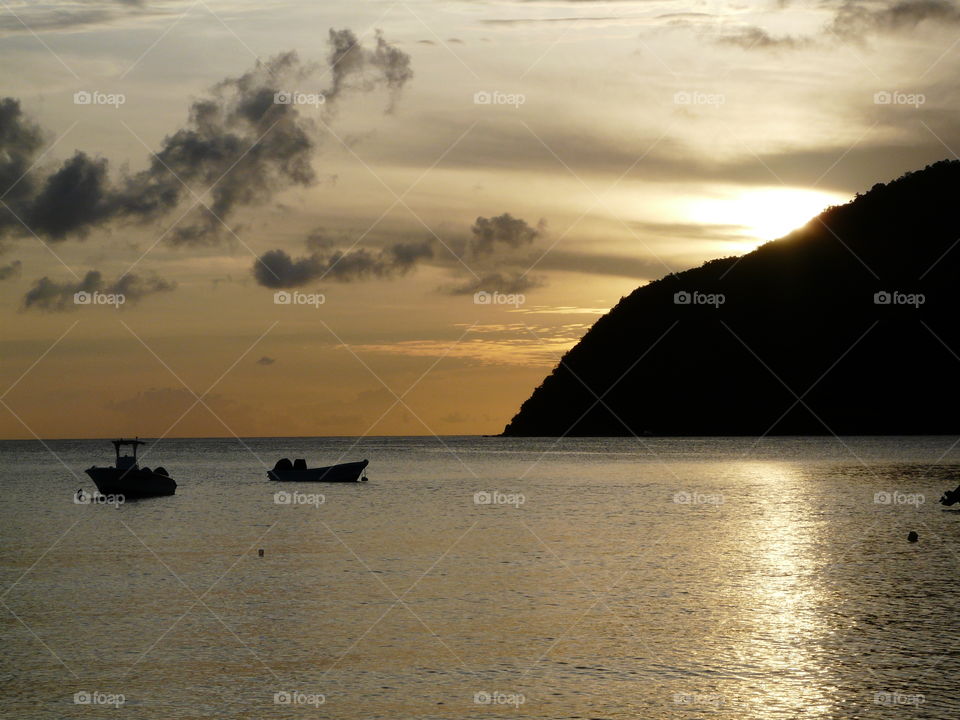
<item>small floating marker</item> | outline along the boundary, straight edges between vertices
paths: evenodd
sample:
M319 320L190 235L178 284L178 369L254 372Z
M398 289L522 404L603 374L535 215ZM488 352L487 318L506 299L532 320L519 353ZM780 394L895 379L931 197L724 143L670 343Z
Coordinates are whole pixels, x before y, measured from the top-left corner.
M260 557L264 557L264 550L265 549L261 548L259 549L258 550L258 556Z
M918 533L914 531L910 531L907 537L908 541L911 542L917 542L919 538Z

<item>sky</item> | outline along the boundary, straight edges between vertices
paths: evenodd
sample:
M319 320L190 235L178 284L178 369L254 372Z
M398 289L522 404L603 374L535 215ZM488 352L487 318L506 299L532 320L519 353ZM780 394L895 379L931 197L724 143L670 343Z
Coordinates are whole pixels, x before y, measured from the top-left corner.
M960 6L947 0L800 1L550 0L399 1L89 0L46 2L3 0L0 20L0 438L23 438L487 434L499 432L542 379L596 319L639 285L714 258L744 254L874 184L958 155Z

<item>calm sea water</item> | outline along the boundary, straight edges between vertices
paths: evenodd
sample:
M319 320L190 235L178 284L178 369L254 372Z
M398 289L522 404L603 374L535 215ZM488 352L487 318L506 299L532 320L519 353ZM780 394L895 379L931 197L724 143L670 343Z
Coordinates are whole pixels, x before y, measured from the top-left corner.
M164 465L180 485L176 496L114 505L73 503L78 487L94 488L81 470L93 464L112 464L112 446L102 441L0 442L2 642L0 715L20 718L492 718L954 718L960 716L960 625L957 621L959 515L936 504L941 492L960 483L960 452L949 438L767 439L658 439L520 440L455 438L167 440L149 449L143 465ZM282 457L306 457L311 464L370 458L368 484L283 485L267 481L263 465Z

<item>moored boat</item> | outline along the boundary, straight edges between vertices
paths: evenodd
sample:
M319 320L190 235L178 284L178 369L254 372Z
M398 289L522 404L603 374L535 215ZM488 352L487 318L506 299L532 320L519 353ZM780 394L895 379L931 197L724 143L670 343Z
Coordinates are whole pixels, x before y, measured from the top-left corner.
M960 501L960 485L953 491L948 490L944 492L939 501L942 504L946 506L951 506Z
M367 480L364 471L369 463L367 459L357 462L343 463L330 466L314 468L308 468L304 459L297 459L292 463L286 457L277 462L274 468L267 473L269 480L293 482L359 482Z
M146 443L137 439L124 439L112 440L116 454L116 465L112 467L91 467L85 471L92 479L100 493L104 495L121 495L127 498L141 498L176 494L177 483L170 477L165 468L159 467L152 470L146 467L142 468L137 463L137 447ZM123 446L131 446L132 455L120 455Z

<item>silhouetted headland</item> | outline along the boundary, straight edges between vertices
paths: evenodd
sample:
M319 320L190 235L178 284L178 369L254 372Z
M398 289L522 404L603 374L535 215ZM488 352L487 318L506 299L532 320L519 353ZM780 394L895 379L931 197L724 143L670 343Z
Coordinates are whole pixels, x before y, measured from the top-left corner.
M521 407L504 431L506 436L761 435L960 434L960 210L960 161L943 161L871 189L845 205L829 208L807 225L744 256L718 259L639 287L598 320Z

